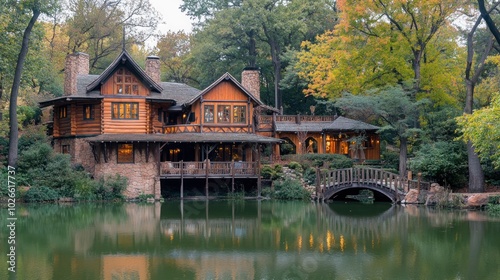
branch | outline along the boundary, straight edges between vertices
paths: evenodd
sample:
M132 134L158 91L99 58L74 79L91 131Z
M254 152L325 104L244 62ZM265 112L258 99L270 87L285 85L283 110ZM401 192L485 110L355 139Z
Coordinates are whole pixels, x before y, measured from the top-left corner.
M481 15L485 21L487 23L486 24L495 38L495 39L499 45L500 43L500 32L496 26L494 22L490 16L489 12L486 10L484 0L477 0L478 2L479 8Z

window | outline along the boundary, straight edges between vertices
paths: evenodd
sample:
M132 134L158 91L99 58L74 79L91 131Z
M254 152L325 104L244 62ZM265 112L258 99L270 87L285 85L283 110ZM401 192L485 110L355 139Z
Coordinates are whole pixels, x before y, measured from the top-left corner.
M207 123L213 123L214 121L214 106L212 105L205 105L204 108L204 122Z
M67 116L67 106L61 106L63 107L59 107L59 117L60 119L68 117Z
M115 119L138 119L138 110L139 112L138 103L136 102L130 103L114 102L112 104L112 118Z
M62 145L62 150L60 151L64 154L69 154L70 150L70 145Z
M133 144L118 144L117 157L117 163L134 163L134 149Z
M94 118L94 114L93 105L83 105L83 120L93 120Z
M246 121L246 106L234 106L233 109L233 122L236 123L245 123Z
M219 123L224 122L229 123L230 121L230 113L231 107L228 105L219 105L217 106L218 112L217 120Z
M138 81L134 75L129 71L123 68L120 68L116 73L115 75L116 93L119 94L138 95L139 93L139 85Z

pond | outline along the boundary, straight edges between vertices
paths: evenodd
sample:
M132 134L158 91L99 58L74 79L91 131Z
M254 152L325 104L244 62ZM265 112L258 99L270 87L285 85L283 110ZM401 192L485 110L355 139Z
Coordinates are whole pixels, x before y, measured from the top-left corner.
M367 204L353 203L329 203L258 201L169 201L159 204L79 204L57 205L18 205L16 236L17 271L15 275L7 271L7 230L4 225L1 231L1 264L0 279L236 279L497 279L500 274L500 220L477 211L454 211L412 206L406 207L384 203ZM6 221L6 211L2 208L1 220Z

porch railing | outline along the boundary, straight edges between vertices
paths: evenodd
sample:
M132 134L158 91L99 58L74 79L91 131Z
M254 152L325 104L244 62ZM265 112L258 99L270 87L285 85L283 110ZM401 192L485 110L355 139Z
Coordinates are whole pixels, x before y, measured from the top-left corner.
M166 176L171 175L176 176L184 175L191 176L208 176L212 175L223 176L230 176L253 175L257 174L257 162L243 162L239 161L223 162L205 160L201 162L186 162L182 161L178 162L173 162L169 161L165 162L161 162L161 174Z

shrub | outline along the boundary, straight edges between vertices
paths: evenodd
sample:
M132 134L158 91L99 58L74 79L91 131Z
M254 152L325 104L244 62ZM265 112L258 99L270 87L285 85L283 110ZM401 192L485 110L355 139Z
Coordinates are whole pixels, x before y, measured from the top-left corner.
M53 189L44 186L41 186L37 187L31 187L26 193L24 197L25 201L30 202L41 202L54 201L58 199L59 199L59 195L57 191Z
M282 181L275 181L275 190L274 197L278 199L285 200L305 200L310 197L310 193L301 185L300 181L287 178Z
M467 180L465 174L467 174L467 156L464 145L462 143L454 142L437 142L435 143L422 145L419 151L417 151L414 158L410 160L409 165L410 169L415 173L422 172L423 176L426 178L446 186L447 185L458 188L463 186Z
M129 180L125 177L117 174L114 176L110 176L100 179L97 184L96 197L99 199L105 200L124 199L123 192L126 188Z
M381 156L381 160L382 166L384 169L393 170L397 173L399 166L399 153L393 151L387 150L386 150L382 152Z
M293 170L295 170L300 173L304 172L303 171L302 165L299 163L295 161L292 161L287 164L287 167Z
M261 169L261 176L265 179L277 180L283 176L283 170L281 165L277 164L273 166L269 165L263 165Z
M314 185L316 181L316 169L310 167L305 170L303 177L306 182L310 185Z

